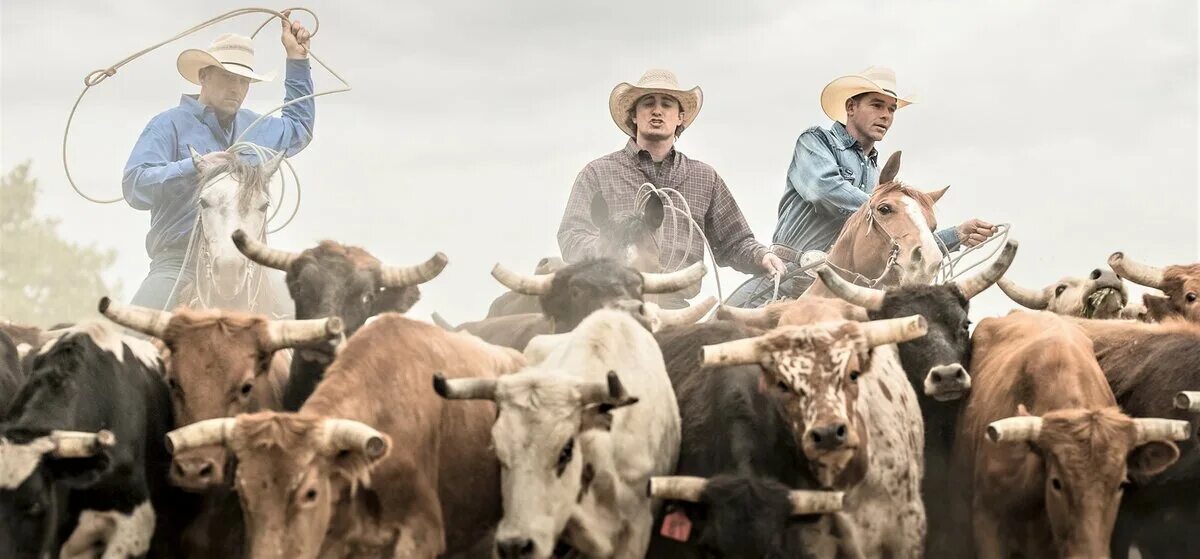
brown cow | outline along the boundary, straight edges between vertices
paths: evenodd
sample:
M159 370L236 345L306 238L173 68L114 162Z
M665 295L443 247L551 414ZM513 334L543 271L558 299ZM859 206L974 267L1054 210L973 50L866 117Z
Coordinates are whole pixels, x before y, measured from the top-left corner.
M1121 251L1110 255L1109 264L1118 275L1135 283L1148 287L1160 289L1166 296L1144 294L1143 299L1149 318L1155 321L1162 321L1171 317L1181 317L1194 322L1200 322L1200 304L1196 304L1200 293L1200 263L1184 265L1172 265L1160 268L1137 262L1127 257Z
M487 344L470 335L446 332L435 326L388 312L361 329L345 345L317 388L298 413L266 412L198 423L170 434L175 452L208 445L227 445L238 457L236 484L244 502L250 557L385 556L431 558L440 554L461 552L479 542L500 518L499 465L489 443L496 408L490 401L447 404L435 395L429 381L432 371L442 371L448 378L473 377L491 378L519 369L525 362L517 352Z
M1093 353L1093 345L1081 330L1062 317L1046 312L1014 312L1005 317L984 319L974 331L972 363L974 382L961 418L955 445L955 463L967 486L965 497L973 527L974 547L980 558L1022 556L1106 557L1126 475L1145 476L1162 471L1177 459L1179 451L1171 440L1186 439L1188 434L1187 422L1152 419L1132 419L1121 413Z

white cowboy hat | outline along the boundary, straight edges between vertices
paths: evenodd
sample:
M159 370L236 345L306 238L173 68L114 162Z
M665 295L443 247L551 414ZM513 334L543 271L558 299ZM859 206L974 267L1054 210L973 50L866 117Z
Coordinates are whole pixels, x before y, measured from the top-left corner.
M250 37L229 33L216 37L206 50L196 49L185 49L177 58L177 68L182 77L199 86L199 69L210 66L217 66L237 75L249 78L252 82L269 81L273 78L273 71L262 76L254 71L254 49Z
M895 98L899 109L916 101L911 95L906 98L897 93L895 72L890 68L875 66L871 66L859 73L840 77L830 82L822 91L820 98L821 106L827 116L836 121L845 124L846 118L845 104L848 99L861 93L872 92L880 93Z
M634 131L628 120L629 111L638 100L645 95L657 93L669 95L679 101L684 116L683 125L685 129L695 120L703 102L703 94L699 86L686 90L680 88L675 74L669 70L659 69L651 69L646 71L636 84L622 83L616 85L610 94L609 104L611 116L616 124L627 136L635 137Z

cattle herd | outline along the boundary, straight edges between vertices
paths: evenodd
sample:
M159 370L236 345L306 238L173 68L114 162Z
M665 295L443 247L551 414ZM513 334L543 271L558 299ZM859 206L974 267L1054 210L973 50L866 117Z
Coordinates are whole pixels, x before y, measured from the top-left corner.
M249 260L284 272L297 319L280 321L241 311L201 309L152 310L101 299L98 316L49 330L6 324L0 340L0 555L9 557L418 557L1128 557L1200 557L1200 451L1196 444L1200 391L1200 264L1154 268L1116 252L1105 269L1033 290L1003 278L1019 247L1011 240L988 266L947 284L864 288L825 266L816 273L830 297L807 296L757 309L717 308L712 298L680 310L657 304L670 294L691 293L707 271L701 263L670 273L642 271L609 257L570 264L547 258L531 276L496 266L492 276L511 290L494 303L487 319L456 326L404 316L448 262L440 253L418 266L386 266L365 250L327 241L297 254L271 247L236 232L232 240ZM969 326L969 300L995 283L1024 308ZM1124 280L1163 291L1129 302Z

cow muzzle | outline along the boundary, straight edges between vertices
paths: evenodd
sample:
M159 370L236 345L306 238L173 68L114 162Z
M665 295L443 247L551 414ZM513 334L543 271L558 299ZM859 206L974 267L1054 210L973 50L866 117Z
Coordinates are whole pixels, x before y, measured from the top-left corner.
M225 479L225 472L226 454L221 448L219 452L204 452L212 449L197 449L174 458L170 469L169 480L171 484L191 492L200 492L224 485Z
M496 548L497 554L500 559L526 559L535 557L536 546L535 542L531 539L523 537L516 537L496 541Z
M964 397L971 387L971 376L961 364L955 363L953 364L936 366L931 368L924 381L924 394L940 402L957 400Z
M822 425L808 429L805 434L805 438L810 442L813 448L822 451L828 451L837 450L846 447L850 441L852 432L848 425L844 422L833 422L828 424Z

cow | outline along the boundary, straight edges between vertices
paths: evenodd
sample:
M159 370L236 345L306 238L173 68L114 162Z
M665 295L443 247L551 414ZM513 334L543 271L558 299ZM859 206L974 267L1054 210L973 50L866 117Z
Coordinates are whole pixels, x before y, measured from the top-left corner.
M706 323L664 328L655 333L677 398L681 419L681 443L676 475L708 480L698 491L673 491L662 485L652 488L652 496L671 500L663 516L662 535L655 535L648 557L702 557L706 554L729 557L794 557L812 549L816 542L803 538L799 521L812 522L812 517L795 515L827 512L814 507L798 507L791 500L794 491L819 488L794 437L785 409L786 395L766 381L769 375L758 363L702 368L701 347L760 336L765 331L729 321L720 320Z
M509 290L496 298L490 305L486 319L519 314L539 314L543 311L537 297L523 294ZM547 274L555 272L564 268L566 264L561 257L545 257L540 260L533 271L535 275Z
M495 406L486 402L446 404L429 387L430 371L442 371L449 378L465 377L490 378L520 369L525 360L514 350L489 345L468 334L454 333L392 313L384 313L365 326L346 342L314 393L297 413L264 412L203 421L172 431L169 446L177 453L207 446L226 446L238 460L234 479L243 503L250 557L386 556L428 558L463 552L482 540L500 518L499 465L489 443L489 429L495 416Z
M741 364L760 364L766 372L764 386L785 395L784 410L796 444L805 455L808 469L821 488L845 490L844 513L856 530L857 547L864 556L920 557L925 535L925 512L920 496L923 432L915 395L900 366L895 344L925 335L927 321L919 316L862 323L838 319L803 325L788 324L786 313L779 327L763 335L703 347L702 362L707 367ZM826 298L801 298L796 304L822 303Z
M1200 325L1176 318L1160 324L1142 324L1114 321L1076 320L1076 324L1091 338L1096 358L1121 409L1133 417L1163 417L1190 421L1194 431L1200 424L1200 418L1187 410L1189 401L1185 394L1175 408L1172 403L1181 392L1200 388L1200 375L1195 370L1195 364L1200 362ZM1200 448L1194 437L1178 443L1180 458L1174 465L1157 475L1135 477L1123 496L1113 533L1111 549L1113 558L1129 557L1130 547L1135 544L1144 558L1200 556L1200 538L1194 528L1200 521Z
M447 256L439 251L424 263L406 267L385 265L364 249L327 240L321 242L315 247L296 253L270 247L254 239L240 229L232 234L234 245L249 259L261 265L285 272L288 289L295 304L295 318L300 319L317 319L337 316L342 320L346 336L351 336L371 317L383 312L407 312L419 299L419 285L437 277L449 262ZM284 395L284 410L291 411L298 410L322 378L332 356L330 351L309 348L294 357Z
M25 377L21 361L22 356L15 342L7 333L0 331L0 417L4 416L11 398L15 396Z
M680 432L678 406L657 343L645 326L622 310L601 309L588 316L543 359L514 374L491 379L449 379L435 374L433 385L442 398L495 401L498 411L492 431L492 443L500 460L504 516L496 531L496 553L503 559L549 559L559 538L587 557L644 558L650 539L655 505L645 489L651 477L671 474L677 462Z
M289 362L281 350L319 344L342 335L342 322L338 317L310 320L269 320L260 315L231 311L179 309L173 313L110 302L101 302L101 313L118 324L161 340L165 347L165 378L170 390L176 428L204 420L264 410L279 410ZM242 510L231 485L225 482L227 470L232 466L223 447L210 447L178 453L174 456L169 476L171 483L188 491L204 493L204 502L183 535L189 555L214 556L242 551Z
M958 538L960 523L944 505L953 491L949 478L949 462L957 420L964 397L971 387L970 360L969 301L1003 277L1016 255L1019 243L1010 239L997 259L985 269L951 283L931 286L911 285L879 290L851 284L827 268L818 269L818 279L832 292L846 301L866 309L870 319L877 320L916 315L924 316L928 326L926 335L897 345L901 363L918 398L925 431L924 462L925 468L921 486L928 517L928 534L926 540L926 554L934 557L947 556L946 540Z
M1001 278L998 284L1001 290L1013 301L1024 307L1034 310L1043 310L1066 316L1101 319L1127 318L1128 293L1122 280L1113 271L1094 269L1085 277L1063 277L1053 284L1040 289L1033 289L1022 286L1008 278Z
M972 361L974 382L961 416L955 444L954 468L963 476L962 496L972 523L971 535L976 553L982 558L1019 556L1108 557L1110 538L1127 476L1136 479L1159 473L1175 462L1180 452L1172 441L1187 439L1191 433L1186 421L1140 418L1132 419L1121 412L1093 353L1093 345L1083 331L1063 317L1049 312L1014 312L1004 317L984 319L974 331Z
M123 335L104 321L90 320L77 324L36 351L32 371L0 425L0 557L59 556L71 557L90 550L103 550L103 557L137 557L150 553L156 526L170 526L162 506L169 496L164 485L170 459L162 441L171 424L172 411L158 350L148 342ZM161 537L152 546L157 555L169 554Z
M48 339L42 335L44 330L35 326L24 324L14 322L10 320L4 320L0 325L0 331L7 335L12 341L18 349L18 355L21 360L35 347L39 347Z
M1200 306L1196 303L1200 289L1200 263L1184 265L1172 265L1161 268L1135 261L1129 258L1122 252L1115 252L1109 257L1108 264L1121 277L1141 285L1161 290L1165 296L1143 294L1143 301L1150 319L1156 321L1162 321L1172 317L1181 317L1194 322L1200 322Z

